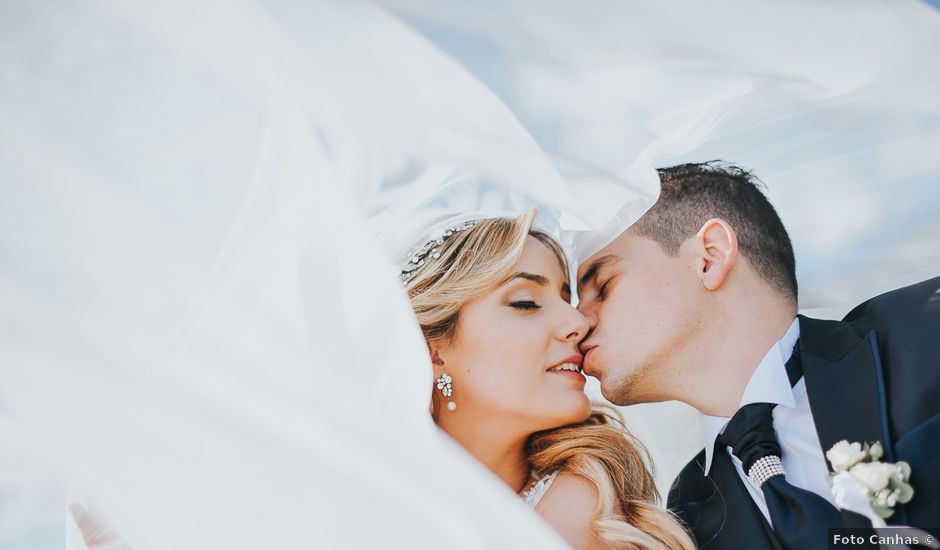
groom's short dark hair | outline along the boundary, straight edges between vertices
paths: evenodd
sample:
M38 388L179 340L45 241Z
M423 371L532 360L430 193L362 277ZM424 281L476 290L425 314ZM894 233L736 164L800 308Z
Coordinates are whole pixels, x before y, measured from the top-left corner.
M798 293L795 271L795 260L790 238L776 211L762 191L763 183L749 171L717 160L704 163L686 164L660 169L661 193L657 203L632 227L638 234L657 241L668 254L676 255L682 242L697 233L707 220L714 218L723 219L733 227L737 234L739 249L761 277L773 287L796 302Z

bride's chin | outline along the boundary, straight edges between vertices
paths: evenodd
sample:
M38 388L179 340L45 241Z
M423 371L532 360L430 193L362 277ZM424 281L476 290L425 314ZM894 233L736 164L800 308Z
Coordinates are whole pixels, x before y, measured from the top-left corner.
M592 411L590 401L586 394L581 393L581 396L575 397L570 403L566 403L565 412L566 410L565 419L560 425L565 425L583 422L588 419Z
M554 396L550 401L540 403L539 409L531 409L524 414L537 421L536 431L549 430L572 424L576 424L587 420L592 410L590 400L587 395L582 392L578 395L573 391Z
M587 420L590 416L592 412L591 402L586 398L586 402L576 422L583 422Z

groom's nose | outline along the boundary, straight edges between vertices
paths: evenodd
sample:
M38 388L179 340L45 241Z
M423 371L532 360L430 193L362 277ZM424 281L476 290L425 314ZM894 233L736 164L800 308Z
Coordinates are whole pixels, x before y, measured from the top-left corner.
M592 328L596 325L597 321L597 317L595 311L594 302L589 300L580 302L577 307L578 311L584 316L588 323L590 328Z
M587 323L587 329L581 341L583 342L587 340L593 332L597 324L597 318L593 307L583 307L579 304L578 310L580 311Z

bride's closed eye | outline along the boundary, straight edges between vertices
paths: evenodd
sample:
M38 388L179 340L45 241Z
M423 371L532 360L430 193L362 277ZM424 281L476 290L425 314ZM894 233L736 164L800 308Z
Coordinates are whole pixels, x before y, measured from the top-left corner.
M537 310L543 307L532 301L514 301L509 304L509 306L518 309L532 311Z

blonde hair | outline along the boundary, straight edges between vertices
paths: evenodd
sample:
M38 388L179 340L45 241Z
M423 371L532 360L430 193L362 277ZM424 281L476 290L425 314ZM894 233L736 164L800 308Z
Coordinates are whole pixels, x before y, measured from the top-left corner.
M619 413L611 407L595 403L591 415L585 422L539 432L530 437L527 450L530 467L536 472L557 471L583 476L595 486L599 495L599 501L594 511L592 528L597 537L610 547L628 549L694 549L695 545L677 518L670 512L659 506L660 497L654 481L652 462L646 447L626 429Z
M533 210L516 218L499 217L480 220L469 229L452 234L438 248L440 259L425 258L428 264L418 269L416 274L405 287L425 337L430 342L447 344L455 338L461 308L467 303L496 286L511 274L511 269L521 255L527 236L531 235L544 244L557 256L567 277L567 262L560 246L550 235L531 227L537 211Z
M648 452L642 444L626 431L618 414L613 409L605 410L595 405L592 414L585 422L535 433L528 439L527 452L530 468L537 472L559 471L583 476L596 486L600 499L594 514L592 527L597 536L611 547L635 549L672 548L693 549L694 545L678 521L672 514L658 506L659 496L653 480ZM405 287L427 342L448 345L456 338L460 312L465 304L486 293L510 275L513 266L521 255L528 235L536 238L554 253L567 277L568 265L562 248L551 236L532 227L535 215L534 210L515 218L502 217L480 220L473 227L449 236L439 248L440 256L421 267ZM431 415L436 416L436 404Z

